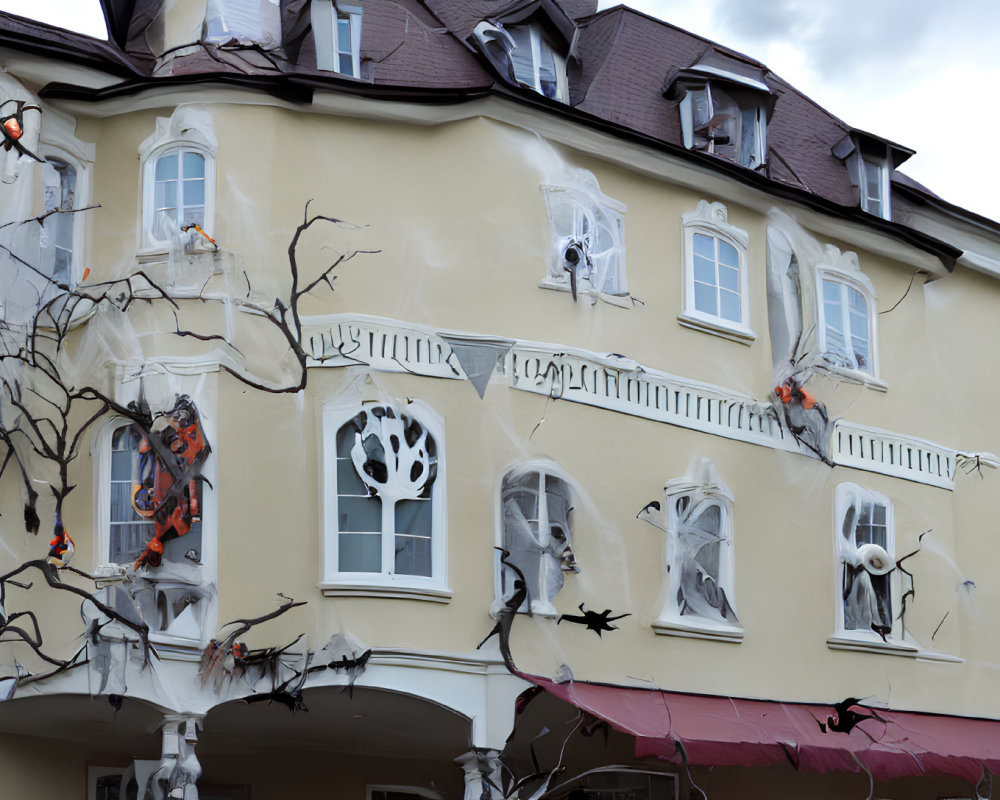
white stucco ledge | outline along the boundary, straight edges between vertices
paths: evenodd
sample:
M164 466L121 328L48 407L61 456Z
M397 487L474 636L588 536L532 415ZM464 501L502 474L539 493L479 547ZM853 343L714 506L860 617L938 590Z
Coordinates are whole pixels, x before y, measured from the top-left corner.
M441 589L434 589L419 587L393 586L378 584L346 584L321 582L316 585L326 597L377 597L395 599L420 600L443 603L449 603L452 597L452 592L449 588Z
M677 316L679 324L684 327L716 336L745 345L749 345L757 339L756 333L751 329L736 324L728 325L721 321L717 322L704 319L688 314L682 313Z
M740 644L744 638L744 628L735 626L716 626L709 623L701 624L684 622L674 619L659 619L654 621L651 626L657 635L669 635Z
M879 639L857 638L836 635L826 639L829 649L858 651L912 658L919 660L949 663L965 663L963 658L940 652L925 650L914 644L897 640L883 641Z

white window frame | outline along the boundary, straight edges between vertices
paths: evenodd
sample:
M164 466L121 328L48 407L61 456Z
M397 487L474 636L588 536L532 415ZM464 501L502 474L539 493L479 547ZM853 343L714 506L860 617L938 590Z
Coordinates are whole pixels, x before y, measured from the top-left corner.
M633 306L627 289L626 250L624 228L624 215L628 209L624 204L603 194L595 176L587 170L571 170L571 180L561 185L542 184L552 236L552 241L547 272L538 287L567 292L572 290L569 274L565 268L565 255L568 244L585 238L575 225L573 231L558 230L556 217L561 205L573 210L575 222L582 224L585 217L592 230L603 227L613 231L616 252L609 256L610 264L605 274L605 285L595 287L589 280L577 281L577 295L594 295L614 305L629 308ZM617 291L613 293L604 291L609 280L616 284Z
M332 402L324 405L322 413L323 438L320 495L322 500L321 543L321 572L318 586L326 596L372 596L420 599L442 602L450 601L451 593L447 578L447 520L445 434L444 419L427 404L419 399L404 403L372 402L358 403ZM339 567L339 542L336 438L338 431L365 407L391 405L396 410L419 422L435 442L437 454L437 472L429 501L432 505L431 576L397 575L392 572L392 560L382 556L382 573L340 572ZM388 531L382 522L383 555L391 544L394 531ZM389 509L383 508L383 520L390 515Z
M45 144L43 140L41 155L47 159L52 158L64 162L75 171L74 209L81 209L89 205L91 175L88 163L79 160L66 150L57 146ZM80 282L84 269L84 257L86 212L77 211L68 216L73 222L72 248L68 281L71 287Z
M120 427L133 424L132 420L119 416L114 416L101 425L92 438L91 453L94 470L94 570L99 575L103 566L109 563L111 515L110 489L111 481L111 451L113 434ZM218 513L217 493L211 488L217 485L217 469L216 454L213 450L200 471L206 480L202 485L200 508L202 529L201 558L202 587L215 586L217 579L218 541L217 537ZM215 634L217 623L217 605L214 592L199 602L207 603L202 612L202 630L200 639L190 639L157 632L150 632L150 641L162 647L161 655L202 649ZM215 442L215 428L200 412L199 417L207 442Z
M700 200L695 210L682 215L683 241L683 285L682 289L683 305L678 320L681 325L749 345L756 338L756 334L750 326L750 293L748 261L749 235L746 231L728 223L728 211L723 203ZM699 310L696 306L694 234L702 234L727 243L736 250L739 258L739 277L741 321L737 322Z
M317 70L335 72L349 77L360 78L360 62L362 19L362 7L342 4L328 0L311 0L311 17L316 49ZM344 52L339 49L338 27L341 20L348 20L350 27L352 69L350 73L340 71L340 57Z
M743 640L744 630L741 624L733 624L692 614L683 614L677 600L677 591L672 581L679 578L683 569L677 539L682 525L676 507L680 498L687 496L700 507L717 506L720 510L719 585L723 590L731 608L736 612L735 591L735 568L733 508L735 496L718 474L715 464L711 460L703 459L694 475L668 481L664 488L664 506L661 510L667 536L665 542L665 562L667 589L664 605L659 616L651 625L657 633L719 640L737 643Z
M172 239L158 239L154 233L155 217L155 176L156 164L161 157L180 150L196 152L204 158L205 167L204 206L204 231L215 239L214 222L217 177L216 162L218 147L210 112L193 107L179 106L170 118L157 118L155 131L139 147L141 187L141 219L138 256L140 261L153 260L168 253L175 244L183 248L185 252L202 252L215 250L206 238L193 229L184 234L178 231Z
M543 459L534 459L508 465L502 472L495 493L495 547L506 549L503 501L503 491L504 485L510 475L536 473L539 477L539 486L540 498L546 498L545 502L539 502L539 531L544 533L544 544L547 544L550 531L547 495L544 489L545 479L549 477L558 479L566 484L572 493L570 498L571 510L577 494L576 484L560 466L551 460ZM532 587L528 587L531 604L531 614L553 618L559 614L547 596L547 592L537 591L532 592ZM495 549L494 574L495 600L494 609L502 605L505 594L503 582L505 569L513 579L514 573L501 563L501 552ZM567 519L567 545L572 551L575 534L571 522ZM540 574L539 584L535 589L544 589L544 576ZM526 613L527 609L523 604L520 610Z
M682 136L685 149L695 149L694 112L693 93L704 92L710 107L714 107L714 99L712 93L712 81L706 81L704 85L694 85L688 89L678 105L681 118ZM766 162L767 146L767 115L763 100L754 104L755 116L753 128L754 138L753 146L750 152L751 159L754 163L744 164L738 160L733 160L746 168L756 170ZM752 90L769 91L767 86L754 81L739 78L738 82L747 85ZM732 98L741 111L751 110L751 106L742 106L736 98ZM715 152L710 142L708 152ZM738 124L742 126L742 120L738 120Z
M851 549L857 550L856 540L846 541L843 530L845 517L852 500L886 507L886 551L895 566L896 553L894 509L891 499L882 493L864 488L854 483L842 483L837 486L835 492L834 537L834 635L827 643L836 647L854 647L882 652L901 651L905 654L916 652L918 648L904 641L905 633L899 614L902 593L900 569L894 569L888 574L889 584L890 618L892 622L892 632L883 640L880 634L872 630L846 629L843 591L847 558Z
M531 55L533 70L533 85L528 85L520 80L513 69L513 61L511 61L511 70L517 82L544 96L541 85L540 70L540 63L543 47L547 48L552 53L557 85L556 94L552 99L564 103L569 103L568 80L566 70L566 60L551 44L543 34L540 26L536 22L525 25L510 25L508 30L512 31L522 28L530 29Z
M821 264L816 267L816 288L817 340L819 348L819 359L825 368L863 382L878 378L879 368L877 337L877 298L871 281L859 270L850 272L829 264ZM842 287L841 296L846 301L846 287L852 288L859 292L865 300L868 312L868 335L870 364L864 368L837 363L835 353L828 358L828 347L826 329L826 315L824 299L824 281L830 281L838 284ZM845 337L849 338L849 303L842 302L842 322L845 326Z
M885 158L858 153L858 167L860 202L861 207L865 212L888 220L892 219L891 206L891 192L889 164ZM869 174L873 169L876 173L876 179L880 196L872 197L868 191L868 182ZM878 209L873 209L877 203Z

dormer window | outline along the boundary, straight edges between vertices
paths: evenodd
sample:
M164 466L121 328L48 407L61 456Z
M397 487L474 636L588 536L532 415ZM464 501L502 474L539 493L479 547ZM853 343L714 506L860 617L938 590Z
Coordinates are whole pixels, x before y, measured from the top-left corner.
M866 212L885 219L891 219L889 183L889 170L885 159L865 155L860 158L860 193L861 207Z
M206 11L205 24L205 41L220 44L225 44L235 41L241 43L255 43L268 48L277 47L280 43L281 26L278 0L209 0Z
M478 23L471 38L507 83L529 89L548 98L567 103L569 95L566 73L566 59L546 30L538 22L505 25L501 22L488 20Z
M707 81L703 86L689 88L680 105L681 118L685 147L723 156L746 167L755 168L764 163L766 151L766 109L759 93Z
M692 67L673 71L667 76L663 94L668 100L678 101L684 148L715 154L753 170L761 167L767 159L766 127L776 98L765 81L764 67L710 47Z
M843 161L848 171L851 183L857 188L859 206L864 212L886 220L892 220L891 201L891 172L912 155L915 151L862 131L854 130L839 141L832 149L833 155Z
M508 29L514 44L510 57L514 74L518 83L549 98L565 102L568 98L565 60L558 54L537 25L522 25Z
M361 41L362 7L342 4L328 0L313 0L311 7L311 19L315 40L317 69L326 71L337 72L348 77L361 78Z

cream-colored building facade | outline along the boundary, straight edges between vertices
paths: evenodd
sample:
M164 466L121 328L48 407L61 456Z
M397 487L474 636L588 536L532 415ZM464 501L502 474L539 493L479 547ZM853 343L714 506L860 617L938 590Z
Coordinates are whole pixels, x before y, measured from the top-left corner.
M13 456L1 481L0 572L44 557L56 512L50 487L73 487L58 508L82 575L38 566L5 582L4 613L34 612L43 644L35 649L4 624L0 750L5 796L112 798L128 770L170 796L216 798L579 797L578 791L644 799L672 796L975 797L976 785L915 756L908 775L872 775L869 751L908 747L895 711L954 723L959 757L967 723L1000 719L994 525L999 510L992 341L999 337L1000 227L941 204L910 208L904 234L888 220L830 213L763 180L738 180L726 169L500 93L435 105L315 83L309 103L234 80L165 80L120 93L112 70L3 41L0 100L25 100L22 143L47 164L3 150L3 311L10 339L66 324L57 367L66 388L93 387L65 417L68 432L83 431L66 465L13 433L64 400L46 390L12 401L45 364L4 361L3 428ZM878 716L833 739L854 766L826 772L754 755L753 739L720 723L701 737L734 756L705 761L669 721L670 694L769 701L773 717L858 697ZM176 397L187 397L203 438L193 527L168 543L160 564L134 567L128 536L149 536L123 493L143 468L139 442L182 427ZM532 688L535 683L572 693L578 683L666 693L664 747L638 758L628 694L606 707ZM179 0L162 11L162 51L183 55L220 4ZM39 496L40 534L24 532L22 464ZM231 622L263 617L296 602L230 642ZM136 401L150 409L149 427L120 412ZM51 581L96 590L100 608ZM979 737L997 759L1000 722ZM110 607L136 624L130 629L103 613ZM101 299L60 306L63 294ZM334 20L356 13L334 4Z

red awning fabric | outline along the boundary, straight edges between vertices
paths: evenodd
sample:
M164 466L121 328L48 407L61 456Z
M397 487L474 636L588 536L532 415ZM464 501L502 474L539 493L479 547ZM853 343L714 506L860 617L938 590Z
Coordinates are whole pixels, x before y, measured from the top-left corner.
M821 730L819 723L836 714L832 706L753 700L577 682L559 684L538 676L522 676L565 702L608 722L615 730L636 737L636 757L653 756L676 762L681 761L679 742L690 764L752 767L789 762L798 769L819 772L868 770L875 779L883 780L906 776L938 774L953 775L976 785L985 770L1000 775L1000 721L880 709L875 710L884 722L874 719L864 720L848 733Z

